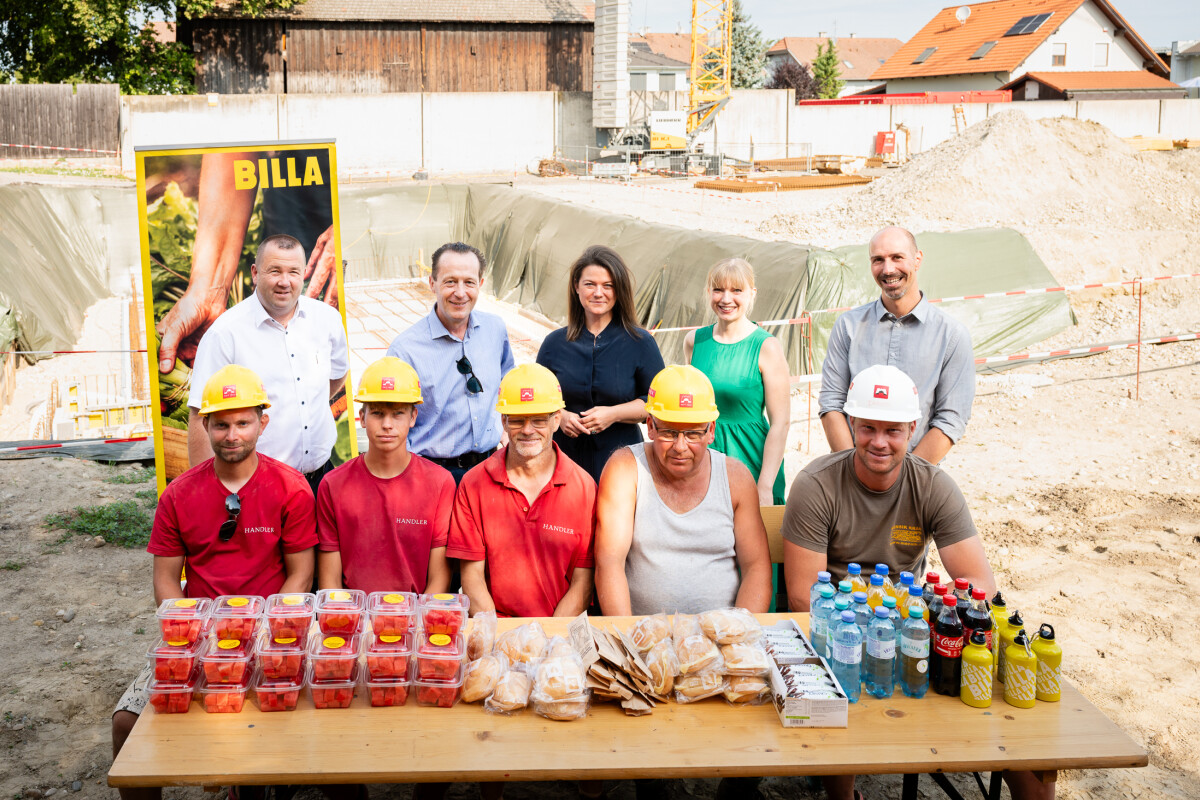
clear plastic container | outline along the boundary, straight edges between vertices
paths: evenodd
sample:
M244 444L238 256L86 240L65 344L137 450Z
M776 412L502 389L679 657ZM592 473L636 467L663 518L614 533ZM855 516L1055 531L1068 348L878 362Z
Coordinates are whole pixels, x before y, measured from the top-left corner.
M441 594L421 594L419 604L419 611L422 629L428 634L443 634L455 637L465 628L470 599L464 594L439 593Z
M210 683L202 674L199 681L197 692L206 712L211 713L238 713L242 711L251 676L247 673L244 680L238 683Z
M267 600L265 606L265 616L270 637L279 640L293 639L302 647L307 646L307 636L315 617L316 595L309 593L272 594Z
M199 659L205 679L210 684L238 684L248 681L253 671L253 650L249 643L244 643L236 639L216 640L216 641Z
M364 682L370 698L370 706L377 707L404 706L407 701L411 683L408 679L383 679L379 680L369 679Z
M402 636L415 628L418 602L416 594L405 592L372 592L367 599L367 612L369 616L373 633L377 636Z
M259 670L254 676L251 686L259 710L263 712L286 711L292 711L296 708L300 694L304 686L305 679L303 674L287 678L268 678L263 671Z
M308 683L313 704L317 709L334 708L347 708L352 703L359 677L359 667L355 662L348 678L341 680L320 680L316 678L313 668L317 662L313 661L310 665L308 672Z
M265 635L259 639L255 652L259 668L265 677L272 680L279 679L302 678L306 661L306 650L294 639L273 639Z
M205 598L175 598L163 601L156 613L160 625L162 638L169 642L180 641L190 644L201 638L206 629L206 625L212 608L212 600Z
M465 641L463 635L453 636L442 634L426 634L420 637L416 651L416 679L421 680L451 680L458 674L465 657Z
M148 649L147 658L153 667L155 680L166 682L186 682L196 669L199 657L207 651L209 641L203 638L189 644L182 640L171 642L160 640Z
M311 671L315 679L323 681L349 679L357 663L361 645L360 635L356 634L348 636L332 635L313 638L309 645L307 653Z
M413 681L415 688L418 705L448 708L456 704L461 697L463 682L463 669L460 661L457 674L453 680L422 680L418 679Z
M366 646L365 657L370 680L407 680L413 646L412 647L413 634L406 634L402 636L377 636Z
M366 601L366 595L362 590L328 589L317 593L315 612L318 625L323 635L337 634L348 635L359 632Z
M248 596L220 596L215 599L212 612L212 626L215 637L219 640L235 639L244 642L251 642L258 628L265 604L263 597Z
M167 681L151 680L148 687L149 697L149 703L157 713L187 713L190 708L199 672L193 672L186 681Z

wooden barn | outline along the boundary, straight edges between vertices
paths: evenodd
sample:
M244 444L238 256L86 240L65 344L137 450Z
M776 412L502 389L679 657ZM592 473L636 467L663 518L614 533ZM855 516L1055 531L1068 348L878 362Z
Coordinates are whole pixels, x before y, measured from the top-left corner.
M293 8L252 19L239 15L234 4L201 19L181 21L178 33L180 41L191 44L196 55L197 90L202 93L375 93L410 92L587 91L591 90L594 5L584 0L307 0Z

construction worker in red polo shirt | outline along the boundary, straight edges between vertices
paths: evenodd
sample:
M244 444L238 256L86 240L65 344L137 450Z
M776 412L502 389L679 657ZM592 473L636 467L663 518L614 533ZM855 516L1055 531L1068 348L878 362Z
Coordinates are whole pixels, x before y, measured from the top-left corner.
M317 514L319 538L318 579L319 588L348 588L366 591L446 592L452 582L445 551L456 485L449 470L407 450L408 434L417 417L422 398L419 378L413 367L397 357L385 357L372 363L363 373L354 400L363 404L361 418L369 443L368 451L340 466L325 477L317 493Z
M596 484L588 474L561 452L553 440L564 406L561 390L553 373L538 364L525 364L510 371L501 381L497 406L510 442L505 447L466 473L455 497L447 555L461 560L462 588L469 597L472 614L493 609L502 617L578 616L589 604L593 583L593 517Z
M312 584L314 565L313 547L317 542L313 497L304 475L283 463L255 451L256 445L270 418L264 412L270 405L261 380L251 369L229 364L213 374L204 387L199 415L214 456L190 469L169 484L159 501L147 550L153 555L153 587L156 603L175 598L210 598L233 594L267 596L276 592L306 592ZM124 693L113 716L113 749L115 758L148 701L153 669L148 666ZM160 788L120 789L123 798L162 796ZM179 580L186 563L187 587Z

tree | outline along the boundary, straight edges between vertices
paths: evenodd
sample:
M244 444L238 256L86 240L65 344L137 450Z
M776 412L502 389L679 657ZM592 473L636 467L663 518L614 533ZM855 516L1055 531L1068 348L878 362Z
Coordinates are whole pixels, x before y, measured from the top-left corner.
M840 63L835 44L832 40L827 40L827 48L822 48L819 44L817 57L812 63L812 74L818 86L819 96L823 99L836 99L846 83L839 78L841 72Z
M807 99L814 99L819 96L818 85L807 67L788 57L779 61L774 68L764 88L773 89L791 89L795 91L796 102Z
M741 0L733 0L731 40L731 84L733 88L758 88L762 86L766 51L769 45L764 39L759 28L751 23L749 17L742 8Z
M47 83L113 82L118 84L124 94L194 93L194 57L190 47L178 42L160 42L153 36L147 21L154 19L178 20L195 18L209 13L217 6L217 0L77 0L3 0L4 12L0 20L0 82ZM245 16L260 16L270 8L288 8L303 0L242 0L238 8Z

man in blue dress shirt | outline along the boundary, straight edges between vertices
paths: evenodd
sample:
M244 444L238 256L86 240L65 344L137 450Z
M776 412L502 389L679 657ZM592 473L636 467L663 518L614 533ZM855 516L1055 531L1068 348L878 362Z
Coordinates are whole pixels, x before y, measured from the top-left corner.
M450 470L457 484L468 469L485 460L501 442L500 418L495 410L501 378L515 365L504 322L498 316L474 310L484 278L485 258L477 248L460 242L444 244L434 252L429 284L437 299L431 312L394 339L387 352L416 367L424 402L408 437L408 449Z

